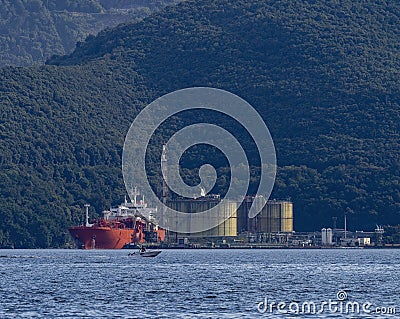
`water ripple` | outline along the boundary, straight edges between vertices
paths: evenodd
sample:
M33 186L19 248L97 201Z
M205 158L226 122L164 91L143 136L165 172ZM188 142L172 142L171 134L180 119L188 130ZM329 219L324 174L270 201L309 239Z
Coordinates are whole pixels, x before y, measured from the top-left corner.
M270 301L292 303L314 302L318 303L335 300L338 290L345 290L350 300L362 303L369 302L375 306L395 307L400 313L400 250L320 250L316 251L272 250L166 250L156 258L129 258L126 251L22 250L17 253L4 250L0 252L0 318L261 318L344 318L342 314L324 312L316 315L261 313L256 308L266 297ZM347 318L397 318L386 314L373 313L353 315Z

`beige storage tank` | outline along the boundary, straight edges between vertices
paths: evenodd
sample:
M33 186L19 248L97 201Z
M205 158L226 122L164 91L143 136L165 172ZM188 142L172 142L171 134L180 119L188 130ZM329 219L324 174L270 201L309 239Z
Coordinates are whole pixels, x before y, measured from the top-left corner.
M281 219L281 232L293 232L293 203L289 202L282 202Z
M167 205L171 208L178 211L188 213L196 213L208 210L219 204L218 215L215 220L224 220L221 224L206 231L196 233L184 234L178 234L178 236L193 237L233 237L237 236L237 202L225 200L222 204L219 196L207 196L195 199L178 199L169 201ZM204 216L200 216L193 214L187 223L192 223L201 222L198 218L204 218Z
M293 204L288 201L281 201L271 200L273 201L268 201L266 205L258 215L252 220L255 225L255 232L260 233L270 233L289 232L293 232Z

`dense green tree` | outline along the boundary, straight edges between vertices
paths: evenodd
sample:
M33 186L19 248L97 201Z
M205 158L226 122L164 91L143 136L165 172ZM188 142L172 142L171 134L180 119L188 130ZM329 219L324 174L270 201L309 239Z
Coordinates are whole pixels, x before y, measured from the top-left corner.
M77 41L82 41L88 36L96 34L101 30L123 23L137 20L147 16L153 12L161 9L167 5L178 2L178 0L117 1L97 0L31 0L27 1L15 0L1 0L0 5L0 66L13 65L23 66L37 64L43 64L45 60L55 54L62 54L69 53L75 48Z
M120 201L125 193L120 167L124 137L132 121L141 108L162 94L186 87L207 86L223 88L244 98L256 108L267 123L275 142L279 169L272 197L293 199L295 210L295 229L299 231L316 229L332 225L332 217L338 217L338 225L347 212L350 229L372 229L376 223L400 225L399 98L399 4L371 1L316 2L312 1L221 1L202 0L184 2L152 15L142 21L103 31L81 43L71 55L51 58L46 66L25 68L4 68L0 70L0 178L0 244L4 247L62 247L68 239L66 227L82 221L82 206L86 201L92 205L92 215ZM156 191L160 191L159 166L160 144L178 129L188 124L204 121L218 124L230 130L244 144L252 163L252 182L248 193L254 193L258 182L257 152L245 132L226 117L188 112L179 115L158 130L149 148L148 165L149 177ZM184 180L195 183L198 179L196 167L213 159L219 177L214 191L224 193L230 178L224 157L214 149L192 148L182 160Z

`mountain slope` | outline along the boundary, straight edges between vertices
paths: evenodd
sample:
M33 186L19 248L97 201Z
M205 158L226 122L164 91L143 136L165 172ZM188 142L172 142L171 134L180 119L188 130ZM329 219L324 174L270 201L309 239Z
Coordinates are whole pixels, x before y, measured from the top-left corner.
M0 4L0 66L13 65L24 65L41 64L52 55L69 53L75 48L77 41L82 41L89 35L93 35L108 27L113 27L121 23L134 21L147 16L153 12L177 1L171 0L150 0L146 1L140 0L123 1L95 0L58 1L54 0L32 0L26 1L20 0L10 1L2 0Z
M264 117L276 142L279 164L283 168L274 195L281 197L292 196L298 205L303 218L308 212L310 224L320 214L341 216L345 210L357 216L354 221L359 227L376 222L399 221L398 166L399 132L398 121L399 39L397 25L400 7L395 4L381 4L374 1L362 2L346 1L339 4L329 4L279 1L272 2L244 1L234 3L201 1L196 3L186 2L154 15L134 26L122 26L99 36L78 48L74 53L53 63L67 65L81 64L102 57L126 64L132 63L155 91L167 92L184 87L207 85L224 88L242 96L255 106Z
M400 209L399 114L398 96L399 64L399 25L397 21L400 5L368 1L344 1L339 4L296 1L221 1L202 0L184 2L155 14L138 23L125 25L102 32L84 42L69 56L51 58L47 67L22 69L6 68L2 70L0 87L2 111L0 120L2 183L0 195L2 220L1 246L60 246L66 241L65 226L78 222L82 203L88 201L99 211L122 197L124 190L119 167L123 139L137 111L158 96L176 89L194 86L211 86L226 89L243 97L259 111L269 127L277 149L279 170L273 196L280 198L291 197L295 204L295 229L299 231L331 226L331 217L348 213L350 229L373 228L375 223L400 224ZM169 136L172 130L199 119L195 114L185 114L160 130L160 136ZM198 164L211 156L201 153L194 161ZM44 229L45 238L38 238L37 227ZM231 123L226 119L214 120L226 126ZM225 185L219 184L217 190L223 191ZM233 131L241 135L240 129L233 127ZM193 171L187 171L188 176L193 177Z

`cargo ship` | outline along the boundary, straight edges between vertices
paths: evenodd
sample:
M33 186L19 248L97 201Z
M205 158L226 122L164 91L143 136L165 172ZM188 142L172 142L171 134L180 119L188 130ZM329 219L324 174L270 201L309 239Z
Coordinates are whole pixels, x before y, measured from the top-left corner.
M116 207L103 211L102 217L89 223L89 215L88 211L89 205L85 205L86 211L85 224L69 227L68 229L78 248L89 249L120 249L127 244L141 244L147 242L163 242L165 238L165 230L158 225L153 216L155 209L147 207L147 203L142 199L138 201L137 198L138 194L135 189L131 202L126 200Z

